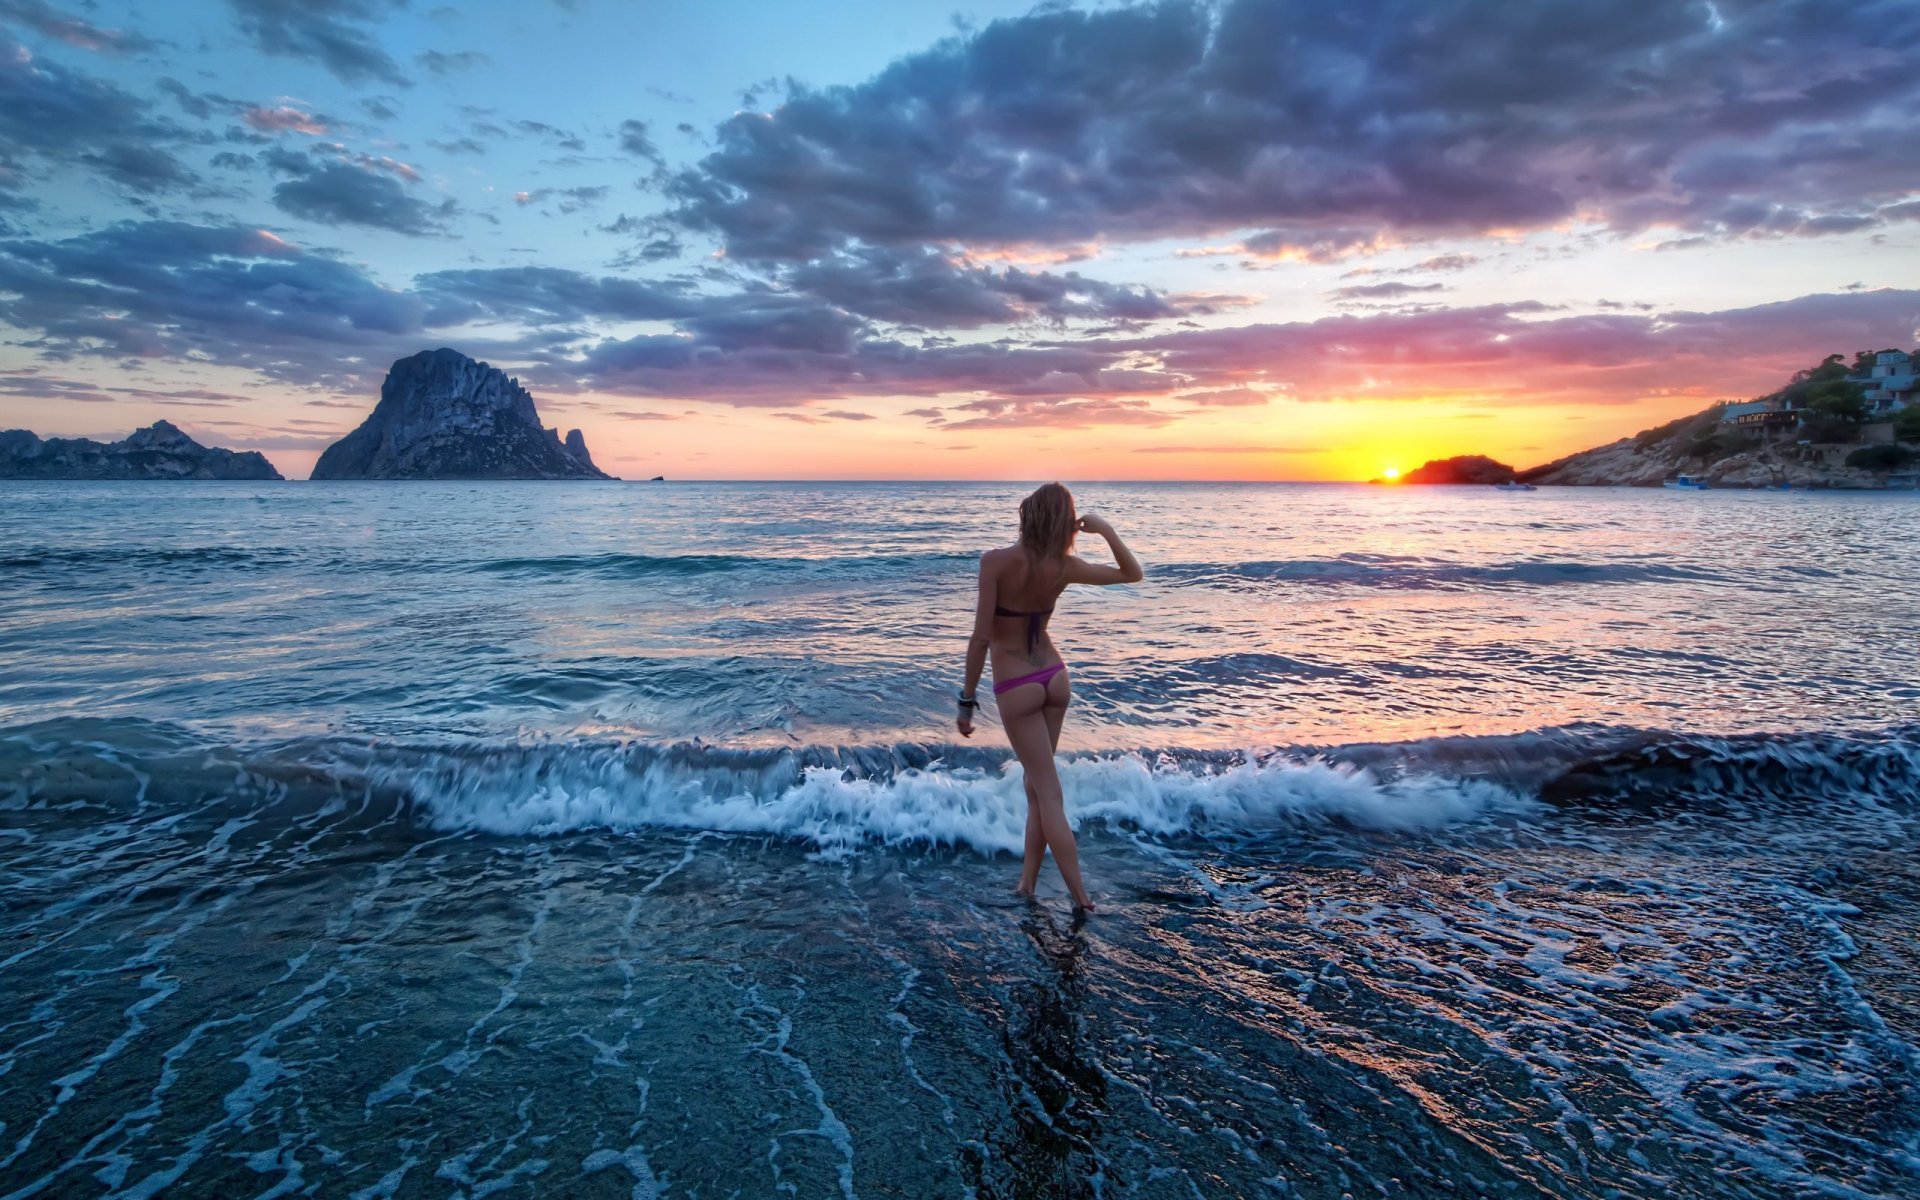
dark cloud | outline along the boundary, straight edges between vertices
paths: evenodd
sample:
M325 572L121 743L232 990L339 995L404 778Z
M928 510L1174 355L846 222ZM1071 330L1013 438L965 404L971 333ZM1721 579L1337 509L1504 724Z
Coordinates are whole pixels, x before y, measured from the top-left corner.
M409 193L408 187L418 183L419 175L410 166L389 158L346 154L338 147L321 147L309 156L281 150L269 151L264 157L269 166L293 177L276 185L273 192L275 206L294 216L328 225L356 225L416 236L439 233L458 208L451 199L432 204Z
M585 152L585 143L578 135L543 122L531 120L515 120L510 122L513 129L523 134L548 140L558 148L575 153Z
M192 183L193 175L165 146L191 140L186 129L151 114L151 105L112 84L36 56L0 35L0 160L32 156L54 164L85 163L115 182L142 193L164 191Z
M135 191L145 193L173 190L191 185L196 179L194 173L170 153L152 146L120 142L78 156L79 160L92 166L109 178Z
M306 252L258 228L206 227L169 222L125 223L58 241L0 241L0 322L38 335L24 344L53 361L88 356L195 360L253 369L285 383L366 390L367 373L419 347L427 305L419 297L381 287L352 265L334 257Z
M122 30L99 27L85 20L60 11L40 0L0 0L0 19L14 22L45 36L82 49L113 55L145 52L156 48L160 44L142 35Z
M450 154L462 154L483 155L488 151L483 144L471 137L462 137L450 141L428 140L427 145Z
M412 82L363 26L379 22L403 4L404 0L228 0L241 30L266 54L310 60L349 84L380 80L404 87Z
M48 360L158 358L249 368L289 384L368 394L393 359L443 341L513 368L531 387L553 393L590 391L784 409L818 403L815 414L859 411L836 401L912 396L932 401L909 414L946 427L1077 427L1162 424L1197 406L1245 403L1274 392L1296 399L1457 397L1481 409L1517 404L1615 404L1653 395L1716 398L1765 392L1795 367L1833 352L1906 341L1920 317L1920 291L1882 290L1815 296L1724 312L1558 314L1536 302L1063 341L975 342L887 336L864 318L812 296L756 285L715 293L689 281L648 281L533 267L433 272L402 288L384 287L344 256L300 248L259 229L150 222L122 225L57 241L0 239L0 323L25 332L19 346ZM527 333L487 342L458 333L470 325L522 327ZM611 337L600 329L644 322L658 331Z
M523 207L545 203L551 200L557 200L557 211L563 215L570 215L596 205L606 197L610 190L607 185L564 188L544 188L514 193L515 204Z
M1323 260L1397 243L1591 219L1621 234L1669 225L1705 237L1810 235L1876 224L1880 207L1907 200L1920 139L1912 114L1919 92L1920 6L1891 0L1842 6L1817 0L1725 0L1717 5L1645 0L1515 6L1503 0L1376 0L1368 4L1303 6L1276 0L1230 0L1219 6L1172 3L1084 12L1049 6L943 42L854 87L791 88L772 112L742 112L719 126L714 151L667 183L682 223L720 238L734 262L806 262L854 246L968 246L1148 239L1255 229L1247 253Z
M785 285L875 320L940 328L966 328L1035 320L1057 323L1075 319L1146 321L1215 311L1219 297L1170 297L1154 289L1105 283L1074 272L1027 271L1012 266L995 269L934 250L896 250L864 246L781 270L777 277Z
M200 408L229 407L247 402L245 397L206 389L188 388L162 390L123 385L117 383L103 384L42 375L34 368L0 372L0 393L33 397L79 400L87 402L109 402L119 399L132 399L156 405Z
M169 77L160 79L156 86L162 91L173 97L181 110L189 115L203 119L211 118L217 110L226 106L215 96L194 92L178 81Z
M1395 298L1408 295L1446 290L1446 285L1437 283L1417 284L1395 281L1374 284L1354 285L1338 288L1331 294L1338 300Z
M617 134L621 150L628 154L650 160L659 165L665 160L651 139L648 123L633 119L622 121Z
M443 325L482 320L519 322L530 325L575 325L592 320L615 321L673 320L692 316L706 302L681 285L612 277L594 278L563 269L531 266L433 272L417 278L414 292L431 306L431 324Z
M414 61L424 69L436 75L445 75L483 65L491 61L490 56L482 52L469 50L449 53L430 49L417 55Z

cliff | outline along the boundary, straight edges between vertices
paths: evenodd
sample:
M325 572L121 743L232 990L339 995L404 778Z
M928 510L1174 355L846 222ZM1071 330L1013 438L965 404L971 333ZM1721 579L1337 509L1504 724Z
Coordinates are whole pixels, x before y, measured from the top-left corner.
M504 372L444 347L395 361L382 387L380 399L367 420L320 455L311 477L316 480L373 479L611 479L594 466L577 429L562 443L557 432L543 427L530 394Z
M116 442L104 443L85 438L42 438L26 430L0 431L0 478L94 480L196 479L201 480L279 480L283 478L261 454L203 446L163 419Z

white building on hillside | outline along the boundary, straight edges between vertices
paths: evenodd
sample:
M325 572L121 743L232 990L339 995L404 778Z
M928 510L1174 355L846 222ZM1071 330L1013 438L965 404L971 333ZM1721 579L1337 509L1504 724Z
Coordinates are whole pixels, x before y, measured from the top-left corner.
M1920 383L1920 365L1913 356L1903 351L1890 350L1878 353L1873 363L1863 371L1847 378L1866 387L1865 398L1873 415L1882 415L1899 411L1916 402L1916 385Z

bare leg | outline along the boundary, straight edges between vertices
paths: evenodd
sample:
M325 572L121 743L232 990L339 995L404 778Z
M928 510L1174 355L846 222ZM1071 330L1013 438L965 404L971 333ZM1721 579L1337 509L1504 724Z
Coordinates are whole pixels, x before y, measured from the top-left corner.
M1069 693L1064 676L1056 676L1042 693L1034 693L1028 686L1012 690L1000 706L1001 720L1013 749L1024 768L1030 800L1030 817L1036 813L1045 845L1050 849L1076 907L1091 911L1094 907L1080 876L1076 844L1064 813L1063 794L1053 754L1055 732L1044 713L1049 701L1058 698L1062 716Z
M1016 889L1016 894L1031 897L1034 893L1046 850L1046 843L1039 817L1035 794L1030 782L1026 785L1027 811L1023 864L1019 884Z
M1027 814L1025 837L1025 852L1020 883L1016 890L1018 894L1029 896L1034 894L1046 850L1046 840L1040 819L1036 795L1030 781L1026 784ZM1057 753L1062 726L1071 692L1056 701L1053 689L1049 686L1045 703L1041 711L1047 725L1051 750Z

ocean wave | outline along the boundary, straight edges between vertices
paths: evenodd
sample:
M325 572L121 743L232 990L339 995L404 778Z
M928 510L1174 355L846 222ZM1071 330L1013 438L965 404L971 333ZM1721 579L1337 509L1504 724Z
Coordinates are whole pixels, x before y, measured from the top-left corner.
M173 547L100 546L96 547L25 547L0 555L0 570L31 571L49 569L95 569L120 571L129 568L178 569L217 568L253 568L285 564L296 556L292 550L268 547L248 549L228 546Z
M687 577L743 571L774 575L801 573L850 578L866 578L893 573L931 571L975 560L973 555L950 553L838 556L814 558L741 555L659 555L610 553L591 555L562 555L492 559L471 564L474 572L528 578L580 576L598 579L632 579L666 577Z
M1245 587L1277 582L1307 584L1341 584L1403 590L1469 590L1491 586L1539 587L1566 584L1620 584L1658 582L1720 582L1726 577L1703 569L1656 562L1584 562L1569 560L1527 560L1512 562L1469 564L1416 556L1348 554L1324 559L1259 560L1236 563L1178 563L1154 568L1155 579L1188 585Z
M0 734L0 807L14 809L60 805L151 806L167 797L230 794L234 804L353 811L373 820L410 819L439 830L540 837L590 831L701 830L792 839L834 856L868 845L961 847L983 852L1019 852L1025 817L1023 773L1003 749L914 745L750 749L594 739L523 743L418 744L315 738L255 749L209 746L167 727L137 722L56 722ZM1828 815L1883 807L1910 808L1920 794L1920 729L1898 729L1874 737L1804 736L1691 737L1628 729L1571 728L1510 736L1234 753L1179 749L1063 756L1061 770L1069 814L1081 827L1157 838L1248 839L1309 827L1413 835L1523 823L1536 827L1559 813L1613 819L1621 814L1674 808L1726 814L1819 804Z

